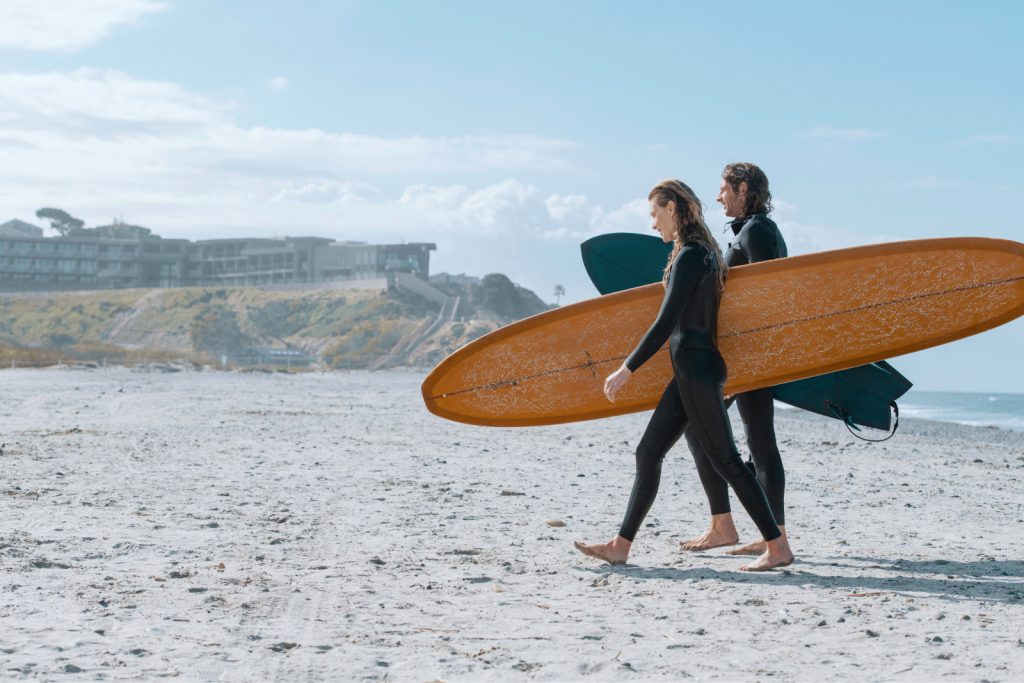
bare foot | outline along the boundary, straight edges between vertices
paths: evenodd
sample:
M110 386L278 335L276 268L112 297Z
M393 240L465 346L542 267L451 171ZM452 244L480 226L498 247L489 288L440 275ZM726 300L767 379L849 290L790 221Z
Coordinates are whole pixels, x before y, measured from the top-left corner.
M699 537L685 541L680 542L680 549L687 551L701 551L719 547L735 545L738 543L738 535L734 530L731 535L723 531L711 528Z
M726 554L737 556L744 555L754 555L752 556L762 555L766 550L766 545L764 541L756 541L734 549L726 551Z
M711 516L711 524L708 530L700 536L690 540L680 542L680 549L687 551L701 551L719 547L738 544L739 538L730 512Z
M791 565L794 560L794 556L790 549L785 536L780 536L779 538L766 542L766 551L752 563L742 566L739 570L753 572L766 571Z
M631 546L631 542L621 536L617 536L611 541L604 544L587 544L577 541L574 542L574 546L581 552L586 555L603 561L613 565L625 565Z
M739 548L727 551L726 554L737 556L746 555L758 556L764 554L767 550L767 545L765 541L760 540L745 545ZM782 534L782 537L788 539L785 527L780 525L779 528Z

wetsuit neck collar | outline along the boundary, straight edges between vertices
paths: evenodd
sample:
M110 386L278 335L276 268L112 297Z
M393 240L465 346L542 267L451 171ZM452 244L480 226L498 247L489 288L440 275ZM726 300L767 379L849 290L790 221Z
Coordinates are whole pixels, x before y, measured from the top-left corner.
M760 213L755 213L738 217L730 221L728 225L731 228L734 235L738 235L742 228L751 220L757 217L764 216L767 214L762 212Z

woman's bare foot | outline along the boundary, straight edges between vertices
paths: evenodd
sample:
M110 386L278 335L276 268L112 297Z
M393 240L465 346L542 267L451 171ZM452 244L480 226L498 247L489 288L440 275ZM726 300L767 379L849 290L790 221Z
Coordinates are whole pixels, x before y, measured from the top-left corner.
M693 539L680 542L680 549L687 551L701 551L724 546L737 545L739 538L730 512L711 516L711 527L702 535Z
M739 548L726 551L726 554L737 556L748 555L758 556L764 554L767 550L766 541L760 540L745 545ZM779 528L782 533L782 537L787 539L785 527L780 525Z
M611 541L604 544L587 544L577 541L574 542L574 546L581 552L586 555L606 562L612 565L622 565L626 563L631 546L631 542L621 536L617 536Z
M794 560L794 556L789 546L788 541L784 535L777 538L766 542L766 551L752 563L742 566L739 570L753 572L766 571L791 565Z

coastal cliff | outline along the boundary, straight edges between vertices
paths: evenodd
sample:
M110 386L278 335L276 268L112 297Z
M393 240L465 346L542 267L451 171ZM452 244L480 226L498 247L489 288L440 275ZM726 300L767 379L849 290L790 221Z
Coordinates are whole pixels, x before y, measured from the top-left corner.
M4 367L50 365L60 362L130 364L144 362L212 364L240 367L280 364L350 369L404 366L429 367L463 344L510 322L545 310L549 307L530 291L513 285L504 275L493 274L472 285L448 285L437 288L442 294L432 301L408 289L373 290L345 289L271 291L255 288L144 289L40 294L8 294L0 296L0 362Z

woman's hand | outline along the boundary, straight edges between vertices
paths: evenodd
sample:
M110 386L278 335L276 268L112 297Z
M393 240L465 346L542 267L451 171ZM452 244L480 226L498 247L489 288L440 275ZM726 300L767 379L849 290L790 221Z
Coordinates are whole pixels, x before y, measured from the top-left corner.
M632 372L623 364L619 369L605 379L604 388L604 393L609 401L614 402L616 396L620 390L630 379Z

